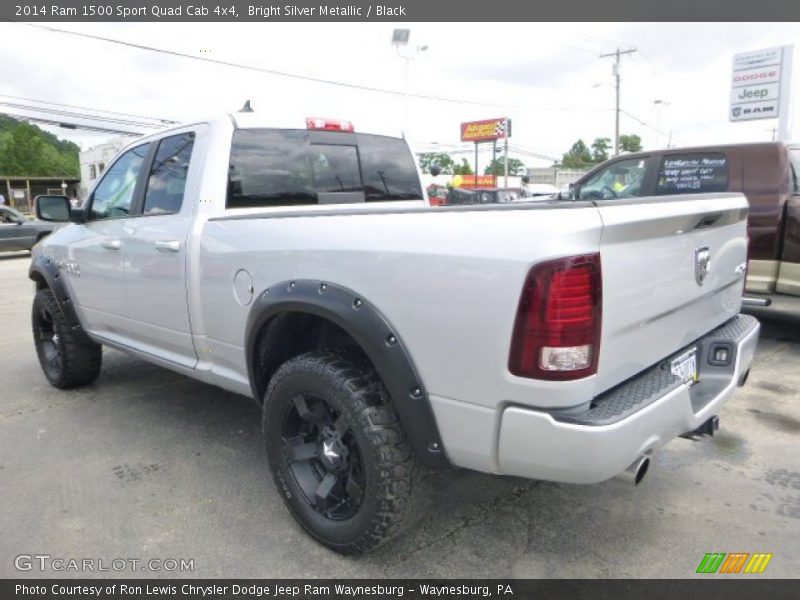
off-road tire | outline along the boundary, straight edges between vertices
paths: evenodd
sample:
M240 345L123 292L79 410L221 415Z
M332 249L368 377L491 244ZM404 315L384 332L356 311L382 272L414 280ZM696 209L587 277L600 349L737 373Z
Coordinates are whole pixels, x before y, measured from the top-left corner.
M417 503L415 487L422 474L420 463L407 441L397 415L378 376L370 364L363 359L334 351L316 351L301 355L284 363L271 379L263 403L263 428L266 438L267 455L275 483L289 510L302 527L315 539L332 550L344 554L360 554L379 546L399 534L409 523L407 518ZM361 456L362 488L354 514L346 514L341 518L327 517L303 489L293 469L298 464L289 450L285 435L290 418L298 422L297 397L320 400L329 408L322 411L336 415L337 430L347 428L348 442L358 447L349 451L349 461L354 462L356 454ZM321 451L311 460L318 471L325 468ZM346 497L351 482L343 475L347 483L338 484Z
M102 346L90 340L80 328L68 324L50 289L45 288L38 290L33 301L32 316L32 327L36 351L42 369L50 384L57 388L66 389L89 384L96 380L100 372L102 360Z

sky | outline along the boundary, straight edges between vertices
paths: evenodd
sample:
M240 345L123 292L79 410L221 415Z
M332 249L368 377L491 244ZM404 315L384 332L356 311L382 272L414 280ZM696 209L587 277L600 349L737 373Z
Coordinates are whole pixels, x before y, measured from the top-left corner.
M777 120L728 123L731 60L734 53L789 44L800 39L800 23L765 23L451 23L262 23L62 23L52 27L214 60L236 63L308 77L389 90L395 93L379 93L242 69L42 29L21 23L0 23L0 113L33 114L7 104L34 104L24 98L184 122L240 108L248 98L255 110L274 115L277 123L295 122L303 128L305 116L321 116L351 120L358 131L400 135L403 130L415 149L461 151L456 157L472 157L471 145L459 142L459 124L464 121L508 116L514 122L510 144L527 166L546 166L581 138L589 144L597 137L614 137L613 60L598 55L633 47L638 50L621 60L621 134L640 134L644 148L769 140ZM47 129L86 148L113 138L116 134L66 130L55 126ZM390 42L393 28L406 27L412 30L405 61ZM405 64L408 68L408 117L404 119ZM436 96L441 100L415 98L412 94ZM800 135L800 121L793 128Z

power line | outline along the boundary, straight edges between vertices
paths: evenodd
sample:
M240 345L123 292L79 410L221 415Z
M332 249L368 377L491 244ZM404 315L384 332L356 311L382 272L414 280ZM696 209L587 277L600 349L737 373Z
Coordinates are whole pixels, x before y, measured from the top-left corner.
M664 76L663 72L658 68L645 52L639 49L640 54L644 59L653 68L655 73L659 76Z
M596 50L569 45L558 43L551 43L553 45L567 49L578 51L591 54L596 54Z
M0 97L29 102L33 102L55 106L83 110L105 113L113 115L132 117L142 119L159 121L165 124L176 124L178 121L163 118L147 116L129 113L113 111L82 106L54 102L50 101L4 94L0 94Z
M55 109L51 109L4 101L0 100L0 105L20 110L25 110L60 116L79 118L121 125L127 125L151 128L163 128L163 124L144 123L136 121L112 118Z
M603 44L614 46L624 46L633 47L629 44L618 40L612 40L610 39L583 33L572 31L571 34L576 37L585 41L590 41L595 43L599 42Z
M653 126L629 112L623 109L620 109L620 113L624 114L633 120L644 126L653 130L653 131L662 135L666 135L666 133Z
M519 146L509 146L509 150L517 154L523 155L528 157L541 159L546 160L558 160L558 158L552 156L529 150Z
M144 133L132 131L116 129L108 127L103 127L71 123L52 119L48 119L41 117L33 117L11 113L6 111L0 111L0 114L15 118L58 126L69 129L82 129L91 131L111 133L117 133L126 135L137 136L145 135Z
M57 33L75 36L133 48L217 65L224 66L309 82L390 95L401 96L405 93L400 90L370 86L356 83L332 80L250 65L189 54L177 51L90 34L61 29L37 24L25 23L26 26ZM416 93L408 93L409 97L435 101L499 108L508 108L524 110L579 112L594 111L599 109L583 108L555 107L540 107L497 103Z

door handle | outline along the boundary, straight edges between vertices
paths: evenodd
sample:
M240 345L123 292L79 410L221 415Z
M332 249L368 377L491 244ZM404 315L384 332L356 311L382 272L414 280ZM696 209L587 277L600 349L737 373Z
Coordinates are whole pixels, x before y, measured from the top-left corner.
M121 248L121 244L120 240L107 240L102 242L103 249L112 250L118 250Z
M155 247L158 251L163 252L178 252L180 249L180 242L176 240L164 240L155 242Z

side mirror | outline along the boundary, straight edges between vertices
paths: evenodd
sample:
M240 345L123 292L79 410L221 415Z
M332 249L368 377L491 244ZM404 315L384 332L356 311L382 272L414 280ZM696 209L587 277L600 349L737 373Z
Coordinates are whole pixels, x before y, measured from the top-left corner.
M530 182L530 178L526 175L521 178L521 180L522 184L526 185Z
M46 221L59 222L66 222L70 220L70 206L69 199L65 196L52 196L42 195L35 198L35 212L38 219Z
M78 224L86 223L88 220L88 213L86 207L80 207L76 208L70 208L69 221Z
M441 172L441 168L437 165L432 165L430 168L430 174L435 177L439 175Z
M575 183L569 183L569 199L573 200L577 200L579 196L580 192L580 186Z

